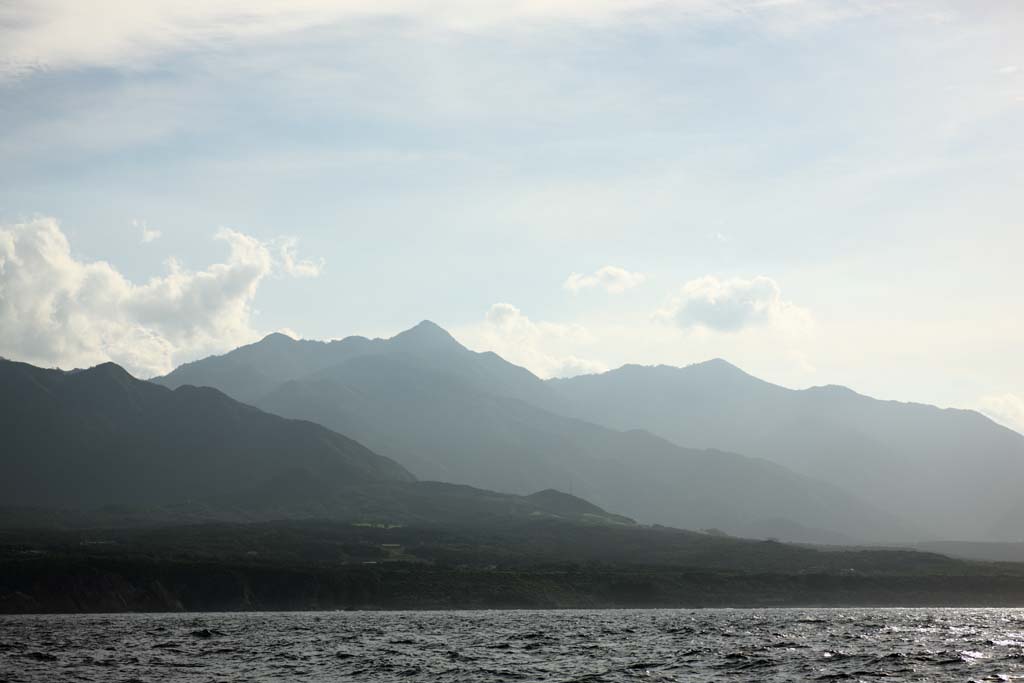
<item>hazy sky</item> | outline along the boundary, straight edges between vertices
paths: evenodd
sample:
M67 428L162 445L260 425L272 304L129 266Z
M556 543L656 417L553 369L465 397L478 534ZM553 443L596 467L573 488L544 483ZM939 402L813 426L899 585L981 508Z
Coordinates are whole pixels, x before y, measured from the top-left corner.
M613 367L626 362L683 364L720 356L765 379L796 387L837 382L879 397L977 408L1024 430L1024 4L1013 0L912 1L890 0L466 1L174 0L0 0L0 355L47 365L85 365L111 358L144 377L283 328L305 337L387 336L429 317L474 349L490 348L546 377Z

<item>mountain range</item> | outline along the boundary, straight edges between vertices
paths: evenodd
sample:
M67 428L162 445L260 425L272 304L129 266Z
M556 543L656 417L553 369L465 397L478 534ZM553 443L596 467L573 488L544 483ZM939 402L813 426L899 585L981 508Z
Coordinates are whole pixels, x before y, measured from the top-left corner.
M683 367L629 365L605 373L544 381L494 354L469 351L434 323L426 321L388 340L351 337L330 342L294 340L279 333L226 354L187 364L155 382L171 387L188 384L209 385L270 412L315 421L354 438L403 464L418 476L519 493L555 485L643 521L695 528L715 527L743 535L832 543L926 539L1017 540L1024 514L1015 490L1024 473L1024 437L975 412L873 399L835 385L795 391L757 379L721 359Z
M546 381L492 353L471 352L438 326L426 321L390 339L347 338L329 342L295 340L278 333L225 354L196 361L149 382L137 380L113 363L67 372L0 360L0 426L9 437L1 459L0 495L7 510L36 508L103 511L107 518L185 521L210 518L240 521L304 517L441 522L541 515L617 524L637 521L751 537L834 544L1017 540L1024 510L1013 490L1024 472L1024 437L973 412L871 399L839 386L792 390L761 381L720 359L681 368L628 365L610 372Z
M1020 502L1019 483L1024 480L1024 437L971 410L943 409L924 404L877 400L840 386L823 386L795 391L759 380L720 359L683 368L629 365L607 373L548 381L562 400L561 409L565 414L618 429L645 429L676 442L696 447L717 447L765 459L854 493L877 509L888 511L933 538L984 540L1020 540L1024 526L1024 506Z
M543 491L531 496L517 496L439 482L419 482L404 467L345 436L308 421L286 419L241 403L212 388L187 386L171 390L133 377L112 362L73 372L45 369L0 359L0 431L5 437L0 459L0 517L10 526L57 520L62 525L104 526L112 524L222 520L235 521L320 517L390 524L416 522L468 524L489 519L546 517L629 525L632 520L609 514L588 502L557 492Z
M739 536L748 532L808 542L846 542L852 540L893 540L914 535L913 527L836 486L806 476L769 461L715 449L689 449L642 429L619 430L571 416L571 407L556 385L492 354L469 351L438 326L427 321L390 339L348 338L331 342L299 341L277 334L229 353L185 365L156 382L172 388L192 383L211 385L274 414L316 421L400 462L420 478L456 482L513 493L525 493L550 486L570 491L609 509L645 522L693 528L718 528Z

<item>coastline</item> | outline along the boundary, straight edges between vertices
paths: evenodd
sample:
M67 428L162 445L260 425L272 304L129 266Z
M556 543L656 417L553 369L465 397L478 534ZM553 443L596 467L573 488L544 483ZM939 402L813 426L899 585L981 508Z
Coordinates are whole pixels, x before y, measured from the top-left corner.
M75 614L90 613L380 610L571 609L837 607L1024 607L1024 577L1011 573L981 573L958 575L859 575L824 573L782 574L715 571L696 568L636 567L595 567L491 569L435 567L412 563L330 567L239 564L102 558L8 560L0 565L0 614Z

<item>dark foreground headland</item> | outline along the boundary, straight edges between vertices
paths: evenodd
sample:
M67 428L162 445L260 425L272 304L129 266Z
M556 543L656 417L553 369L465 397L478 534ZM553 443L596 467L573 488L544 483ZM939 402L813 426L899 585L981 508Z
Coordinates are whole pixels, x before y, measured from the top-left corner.
M742 540L662 528L584 527L547 522L453 529L371 527L331 522L279 522L242 525L219 524L152 529L0 532L0 613L369 609L550 608L768 606L1024 606L1024 565L964 562L929 553L870 550L821 550L772 542Z

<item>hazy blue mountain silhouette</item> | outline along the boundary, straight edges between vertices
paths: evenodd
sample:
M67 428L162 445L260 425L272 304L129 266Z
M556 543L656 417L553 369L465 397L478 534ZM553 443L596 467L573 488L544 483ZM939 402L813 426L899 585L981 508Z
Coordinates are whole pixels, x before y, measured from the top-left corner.
M5 441L0 457L0 500L11 520L10 508L102 510L84 518L106 525L116 518L134 518L139 522L213 518L242 520L316 517L465 524L483 520L548 515L575 521L629 522L581 500L544 493L531 499L449 484L416 481L404 467L350 439L311 422L284 418L235 401L214 388L185 385L173 390L134 378L111 362L82 371L45 370L27 364L0 360L0 429Z
M422 368L446 372L477 388L500 387L503 395L524 400L536 405L547 406L555 398L553 392L527 370L509 363L492 352L476 353L465 348L440 326L426 320L390 339L369 339L356 335L333 341L296 340L279 333L271 334L259 341L224 354L184 364L165 376L154 378L153 382L172 388L188 384L215 387L239 401L254 404L287 381L308 377L352 358L389 353L403 353L415 357Z
M645 521L694 528L716 527L736 531L762 519L791 519L790 529L825 528L860 539L893 538L907 532L892 516L881 514L836 487L803 477L775 464L720 451L686 449L642 431L617 431L555 413L560 399L552 388L525 370L493 354L468 351L436 325L426 322L389 340L348 339L332 343L300 342L276 336L227 354L198 361L155 381L171 385L184 380L215 385L227 392L246 383L249 364L278 380L299 368L301 373L260 396L249 393L240 396L275 414L315 421L349 436L408 467L417 476L521 494L549 487L569 490L608 509Z
M717 447L771 460L795 471L852 490L877 507L907 519L934 537L966 539L1020 539L1024 514L1018 486L1024 478L1024 437L972 411L945 409L920 404L877 400L836 385L794 391L759 380L720 359L684 367L629 365L607 373L548 381L563 402L560 409L571 415L617 429L643 428L673 441L695 447Z

